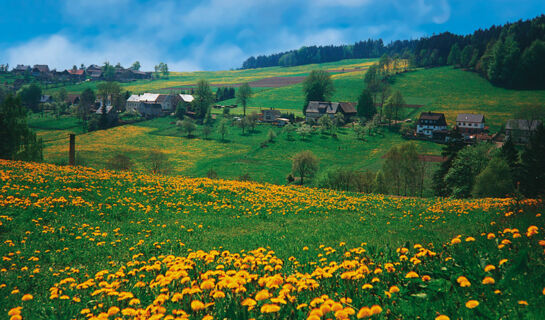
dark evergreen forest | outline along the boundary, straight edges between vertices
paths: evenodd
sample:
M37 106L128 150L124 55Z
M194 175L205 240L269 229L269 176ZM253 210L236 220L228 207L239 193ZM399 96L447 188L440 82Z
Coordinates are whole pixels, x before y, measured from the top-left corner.
M545 89L545 14L530 20L521 20L500 26L493 26L485 30L479 29L469 35L458 35L447 32L413 40L398 40L385 45L381 39L376 40L370 39L349 45L310 46L291 51L248 58L242 65L243 69L277 66L290 66L337 61L347 59L377 58L386 55L393 57L409 59L411 66L416 67L430 67L452 65L477 72L495 85L507 88L520 89Z

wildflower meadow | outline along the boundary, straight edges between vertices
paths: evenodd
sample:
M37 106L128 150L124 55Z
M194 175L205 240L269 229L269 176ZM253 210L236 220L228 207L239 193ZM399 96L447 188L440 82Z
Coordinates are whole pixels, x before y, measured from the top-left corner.
M421 199L350 193L300 187L288 187L250 182L170 177L0 160L0 319L430 319L545 319L545 224L540 200L488 199L458 200L443 198Z

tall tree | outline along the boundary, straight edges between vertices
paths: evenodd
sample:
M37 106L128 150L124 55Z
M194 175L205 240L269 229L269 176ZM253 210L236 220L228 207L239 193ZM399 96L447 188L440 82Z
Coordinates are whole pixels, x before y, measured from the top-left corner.
M78 114L84 123L88 120L88 118L90 111L91 107L94 105L96 98L95 92L90 88L86 88L82 93L80 96L80 101L78 105Z
M196 89L194 93L193 107L196 113L197 118L203 119L208 111L212 103L215 101L214 96L209 84L207 80L198 80Z
M357 112L359 117L364 117L368 120L369 120L373 117L376 112L376 108L373 99L371 91L367 88L361 92L361 93L358 99L357 108Z
M381 85L382 81L379 75L378 70L378 64L374 64L369 67L364 77L364 82L366 87L370 92L373 97L374 104L375 103L377 102L376 96L381 90Z
M459 46L458 43L454 43L456 44L452 45L450 52L447 59L447 64L450 65L456 65L460 64L461 60L461 51Z
M41 161L43 157L42 152L42 143L41 139L37 138L36 134L30 130L26 123L27 111L22 105L20 99L9 94L0 104L0 142L0 158L5 159L14 160Z
M252 96L252 90L248 83L244 83L244 84L240 86L236 95L237 97L237 102L243 105L243 112L244 118L246 115L246 108L248 103Z
M305 95L305 105L303 109L303 114L305 114L306 107L310 101L329 101L335 90L331 77L329 73L323 70L312 70L303 82L303 91Z
M531 137L529 142L522 153L521 158L521 175L520 188L523 193L524 194L529 197L533 197L545 194L545 127L541 123Z
M97 85L98 95L102 101L104 106L110 105L117 106L113 103L118 99L121 94L121 88L118 82L102 82Z
M115 71L116 73L115 67L110 64L109 62L105 62L102 69L102 74L103 78L107 81L113 81L115 78Z
M319 167L319 162L316 156L312 152L307 150L308 151L302 151L296 154L293 159L292 164L292 173L300 177L300 182L302 186L304 183L304 178L308 177L309 178L313 177L316 172L318 171Z
M396 90L393 94L389 96L387 100L387 104L391 106L394 116L396 120L399 120L398 114L405 106L406 104L404 99L400 91Z
M23 105L34 112L39 112L39 105L42 94L42 90L40 86L35 83L31 83L31 84L23 86L17 93L17 95Z
M225 141L225 136L228 132L228 120L224 118L224 119L221 120L218 126L218 132L221 136L221 141Z
M131 68L132 70L139 71L141 67L141 65L139 61L135 61L132 65Z
M457 198L466 198L470 196L474 186L476 176L487 166L489 159L488 152L490 148L490 145L486 143L481 143L474 146L467 146L460 150L452 164L452 166L445 177L445 180L448 186L452 191L452 195Z
M493 157L488 163L484 170L476 176L472 193L474 197L505 197L511 194L514 190L513 181L510 169L506 161L500 157Z
M452 191L445 181L445 177L450 169L455 158L458 153L465 145L463 138L459 132L454 131L451 135L449 140L445 146L444 146L441 155L446 160L442 162L439 167L434 173L432 179L432 188L436 196L445 197L450 195Z

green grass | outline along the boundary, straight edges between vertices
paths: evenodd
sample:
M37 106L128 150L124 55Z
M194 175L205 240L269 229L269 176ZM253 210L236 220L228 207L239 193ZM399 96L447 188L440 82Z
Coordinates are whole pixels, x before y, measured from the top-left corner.
M220 319L245 319L262 317L268 319L307 318L312 307L295 307L324 295L336 301L348 296L352 301L343 305L357 310L377 304L383 309L374 319L431 319L443 313L454 319L543 318L543 249L539 244L545 225L540 206L529 201L518 206L515 202L499 199L459 200L435 198L425 199L389 197L231 181L141 175L0 160L0 176L4 185L0 192L0 273L0 313L6 320L8 311L20 306L23 319L60 319L87 318L80 313L87 308L95 316L116 306L129 312L129 300L118 299L121 292L131 292L138 301L131 308L144 310L164 306L164 313L182 309L193 319L202 319L206 313ZM227 295L205 310L191 311L192 300L214 301L207 290L185 295L178 302L172 301L173 295L211 278L220 280L243 269L252 276L243 281L244 292L218 287ZM260 301L254 311L240 305L243 300L266 288L277 297L281 288L288 283L296 287L278 313L262 315L259 308L270 300ZM481 304L475 310L464 307L467 300L476 300ZM472 283L470 287L460 287L457 280L462 275ZM282 279L279 289L267 284L273 276ZM480 284L485 276L494 277L495 285ZM388 297L385 292L395 285L401 290ZM532 225L537 234L527 236L526 230ZM409 271L417 272L417 278L407 279ZM501 240L510 240L503 248L497 248ZM32 294L32 300L22 301L24 294ZM362 277L346 277L348 270ZM493 265L496 270L484 271L486 265ZM362 289L363 284L373 284L373 289ZM169 295L165 302L156 302L163 295ZM174 281L156 285L171 276ZM465 242L468 236L474 237L475 242ZM489 231L494 233L494 238L487 239ZM453 238L460 238L460 243L454 245ZM312 291L308 286L313 283L318 284ZM527 307L517 301L527 301Z
M93 132L77 136L77 152L86 163L94 167L103 168L107 159L120 152L131 156L136 164L136 170L145 171L147 152L152 149L160 149L168 154L174 166L174 172L188 176L204 176L211 169L217 172L220 177L233 179L247 173L256 181L284 184L286 176L291 170L291 159L298 151L311 150L320 159L322 171L332 168L347 167L363 170L377 171L382 165L382 157L392 145L404 142L400 135L386 131L381 134L368 137L363 141L357 140L351 128L340 128L335 138L327 134L314 133L310 138L303 140L295 133L293 140L288 140L282 129L265 124L258 125L255 132L242 135L241 128L231 127L224 143L215 128L209 139L204 139L199 125L194 138L189 139L179 132L175 124L176 118L165 117L102 131ZM46 143L44 154L45 160L49 162L62 162L67 157L68 137ZM441 146L433 143L425 142L417 142L422 153L439 154ZM275 142L262 146L270 129L278 133Z
M445 113L449 124L454 125L455 118L457 113L483 113L487 123L493 132L497 132L507 119L511 118L522 105L545 105L545 90L538 91L526 90L511 90L495 87L486 80L475 73L449 67L442 67L420 70L399 75L395 79L394 88L400 90L407 101L421 101L425 106L421 111L436 111Z

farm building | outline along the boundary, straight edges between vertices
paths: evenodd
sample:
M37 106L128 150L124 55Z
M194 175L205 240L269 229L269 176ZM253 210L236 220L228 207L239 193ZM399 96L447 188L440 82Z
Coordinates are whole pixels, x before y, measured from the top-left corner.
M420 117L417 123L417 128L416 133L422 135L432 138L434 135L438 135L447 131L447 124L443 113L424 112L420 114Z
M515 119L514 119L511 119L507 121L505 128L506 138L510 138L513 142L521 144L528 143L529 139L532 134L542 123L540 120Z
M266 122L273 122L281 116L281 112L279 110L275 110L271 108L271 109L262 110L261 115L261 119L259 120Z
M484 115L480 114L474 114L464 113L462 114L458 114L456 120L456 126L461 134L465 136L468 136L482 133L485 129L485 119Z
M348 102L330 102L310 101L307 106L305 112L307 122L308 121L314 121L318 120L321 116L327 115L332 118L338 113L342 113L347 121L353 116L357 114L354 103Z
M150 112L150 107L144 104L157 104L161 106L161 112L169 112L174 109L176 100L173 95L148 93L145 93L141 95L131 95L127 100L126 107L128 111L134 111L138 112L142 114L143 112L149 115L151 114L156 115L155 107L153 107L154 112Z
M17 65L12 71L15 73L21 73L30 72L32 68L28 65Z

